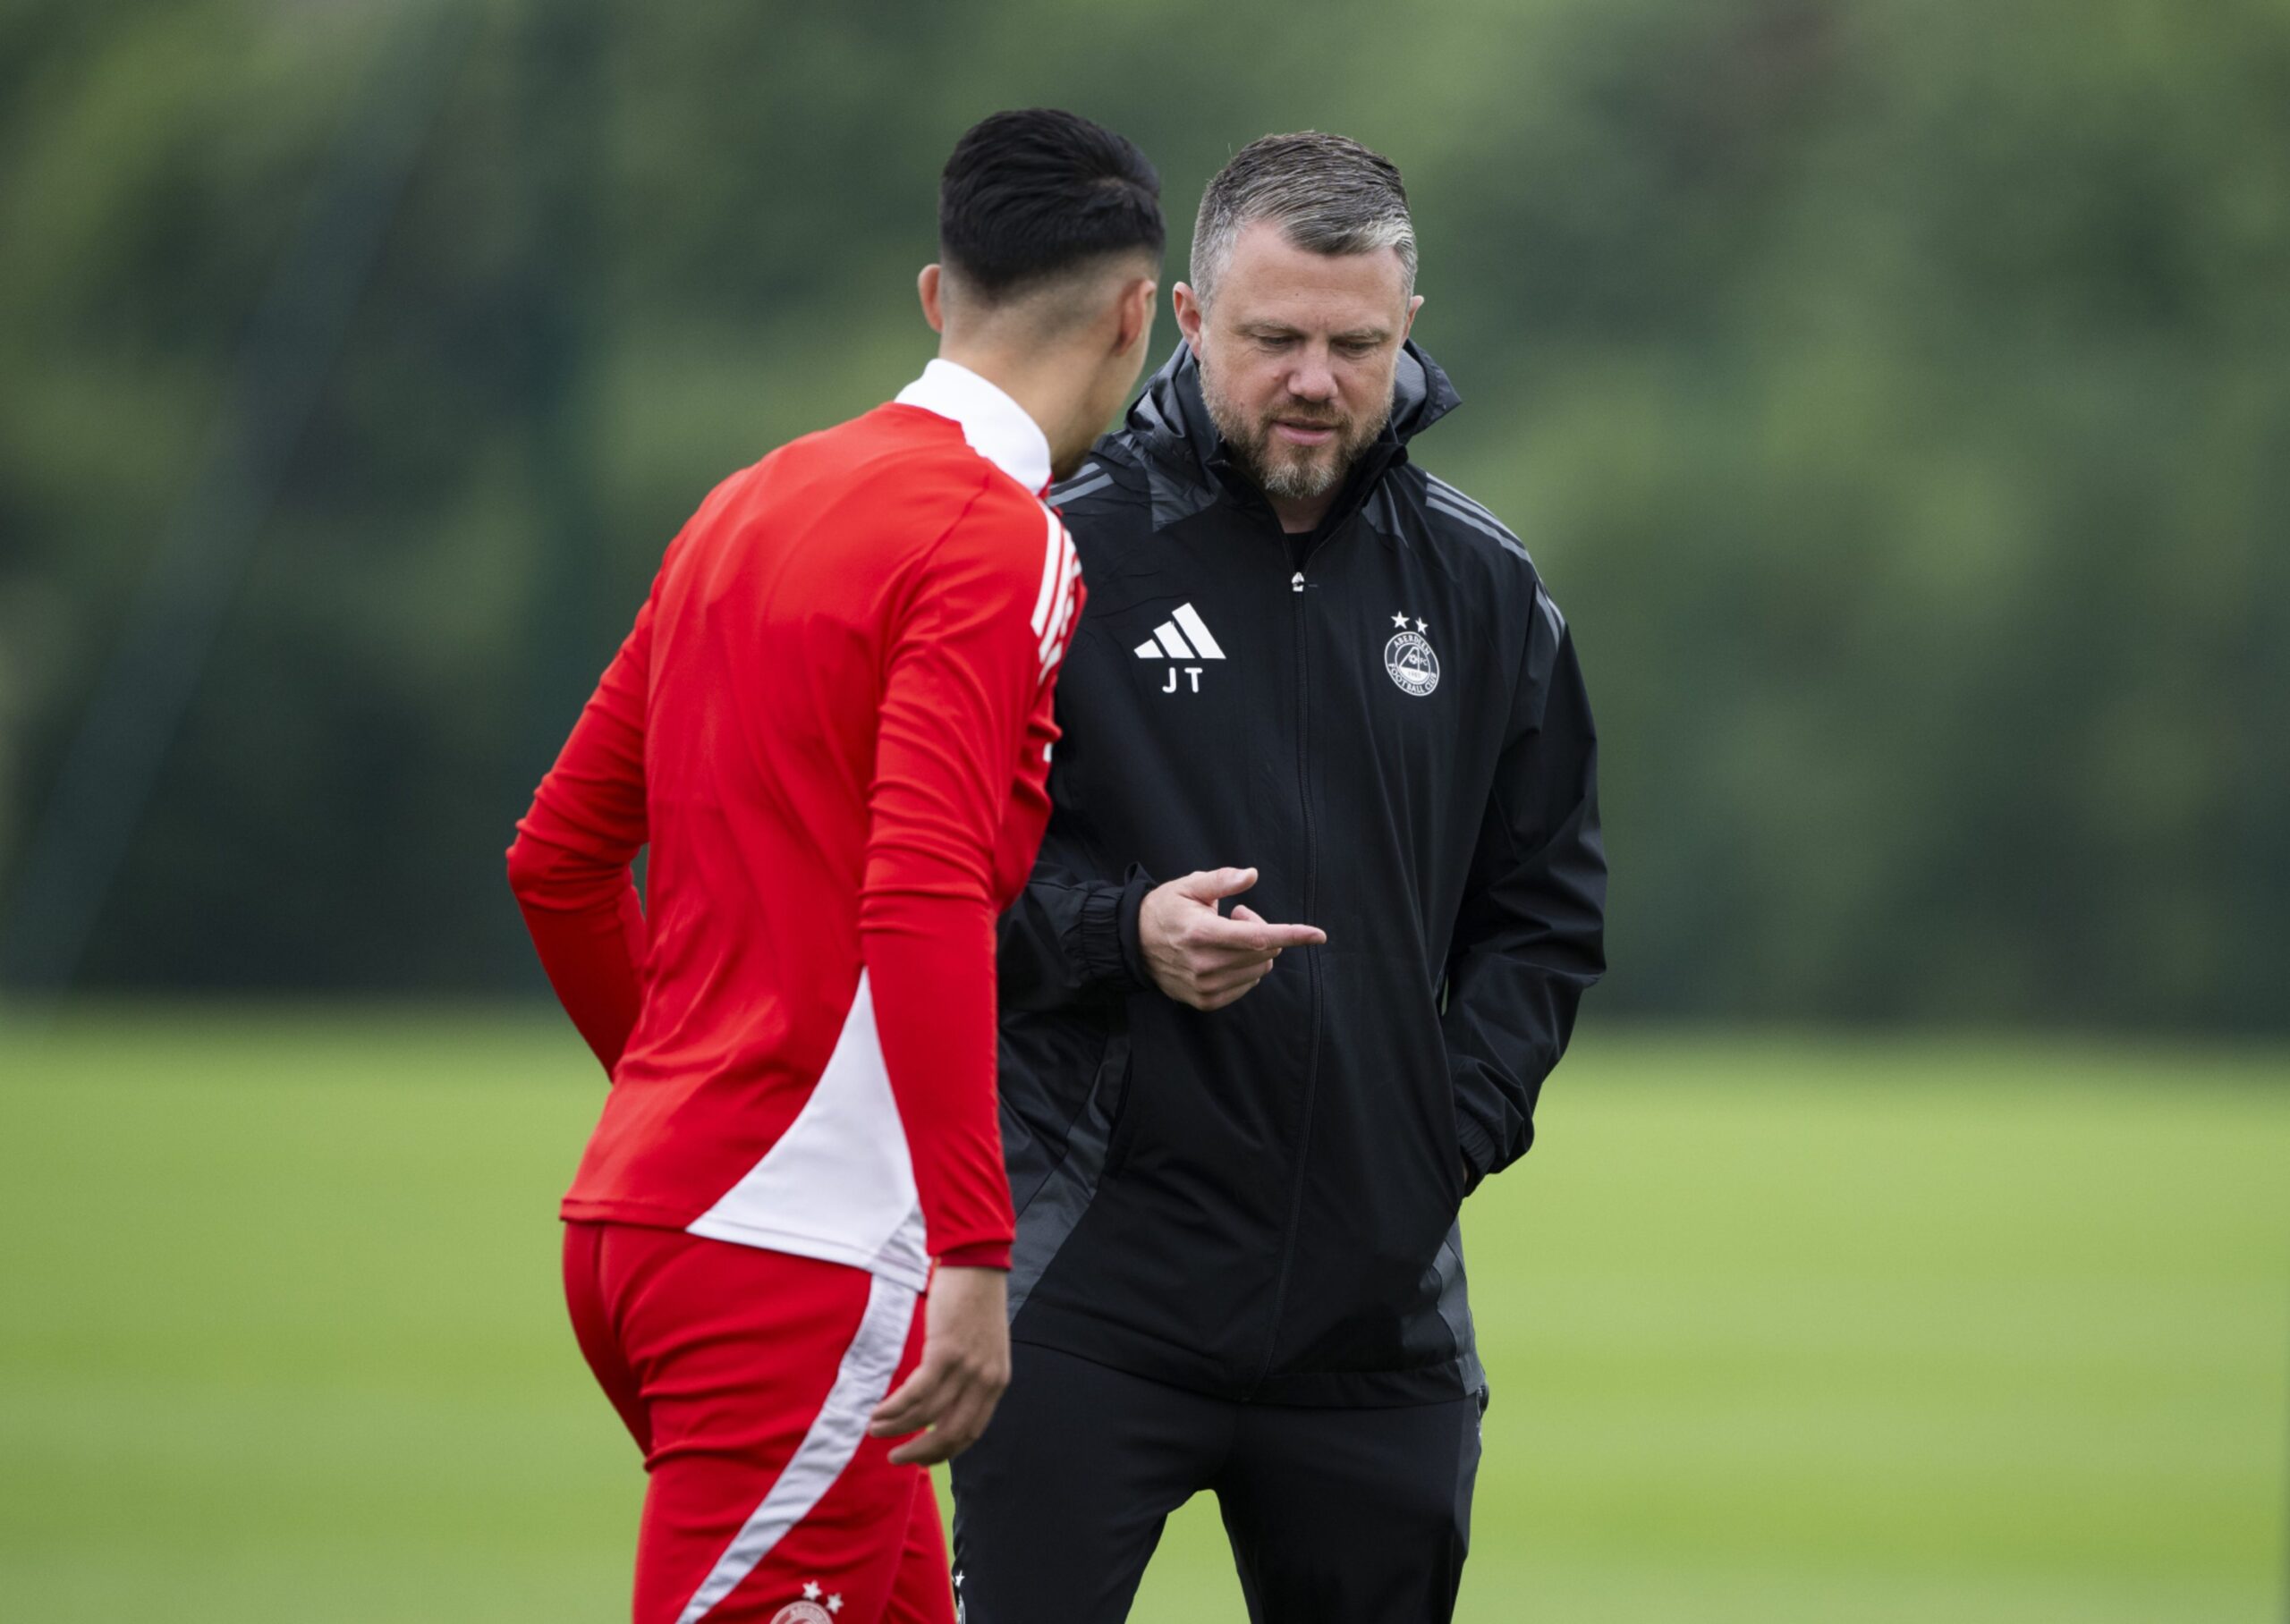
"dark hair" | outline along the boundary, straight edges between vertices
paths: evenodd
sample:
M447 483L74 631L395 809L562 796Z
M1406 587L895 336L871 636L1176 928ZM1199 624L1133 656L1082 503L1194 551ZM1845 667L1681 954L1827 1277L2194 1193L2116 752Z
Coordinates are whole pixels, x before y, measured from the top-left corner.
M944 169L940 194L941 260L967 285L992 301L1104 257L1135 250L1159 258L1165 241L1158 173L1138 147L1121 136L1069 112L1039 108L994 114L964 132Z

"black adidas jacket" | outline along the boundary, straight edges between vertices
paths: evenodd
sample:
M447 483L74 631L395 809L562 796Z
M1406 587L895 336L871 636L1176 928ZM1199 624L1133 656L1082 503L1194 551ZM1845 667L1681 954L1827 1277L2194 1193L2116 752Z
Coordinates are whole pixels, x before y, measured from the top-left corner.
M1020 1221L1011 1281L1014 1336L1200 1391L1275 1402L1377 1406L1450 1399L1479 1386L1455 1217L1469 1187L1526 1153L1538 1090L1565 1049L1581 994L1601 973L1605 863L1596 810L1594 731L1570 634L1520 543L1484 509L1412 463L1412 440L1459 402L1445 375L1411 343L1401 362L1392 425L1361 461L1300 570L1268 503L1226 463L1183 345L1077 476L1052 495L1077 540L1090 596L1059 681L1050 824L1030 884L1000 925L1002 1129ZM1167 999L1145 978L1135 940L1139 902L1158 881L1228 865L1262 871L1248 903L1266 918L1323 926L1326 946L1288 950L1253 992L1210 1014Z

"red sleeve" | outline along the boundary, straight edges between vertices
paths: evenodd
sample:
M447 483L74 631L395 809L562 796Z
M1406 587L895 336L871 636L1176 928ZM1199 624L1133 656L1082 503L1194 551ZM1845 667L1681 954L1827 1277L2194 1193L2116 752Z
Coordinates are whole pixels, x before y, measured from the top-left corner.
M647 928L629 866L648 834L643 752L653 605L648 601L541 785L508 853L509 877L540 960L560 1002L609 1074L624 1049L640 1011Z
M887 652L861 918L861 940L886 1069L912 1155L930 1255L1005 1267L1014 1225L998 1132L994 923L999 850L1013 799L1013 761L1019 761L1078 608L1078 575L1070 539L1046 510L988 489L936 548L906 597L908 609Z

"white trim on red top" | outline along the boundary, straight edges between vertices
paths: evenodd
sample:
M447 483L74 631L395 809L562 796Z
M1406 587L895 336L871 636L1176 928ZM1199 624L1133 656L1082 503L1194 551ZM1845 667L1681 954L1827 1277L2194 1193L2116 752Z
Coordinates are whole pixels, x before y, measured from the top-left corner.
M920 1290L927 1288L929 1265L911 1152L881 1051L867 975L862 969L842 1032L817 1085L789 1128L725 1195L687 1228L694 1235L858 1267Z

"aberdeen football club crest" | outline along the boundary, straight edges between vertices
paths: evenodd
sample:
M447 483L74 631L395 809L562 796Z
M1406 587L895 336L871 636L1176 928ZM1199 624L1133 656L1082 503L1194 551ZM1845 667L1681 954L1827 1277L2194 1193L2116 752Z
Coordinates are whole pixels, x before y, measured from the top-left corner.
M802 1586L802 1599L791 1603L772 1615L770 1624L835 1624L835 1615L842 1610L844 1598L839 1594L822 1595L823 1587L814 1580Z
M1384 653L1385 666L1393 681L1404 692L1415 697L1428 697L1438 686L1440 675L1439 663L1426 637L1428 623L1419 618L1412 622L1404 612L1392 616L1394 627L1399 628L1387 643Z

